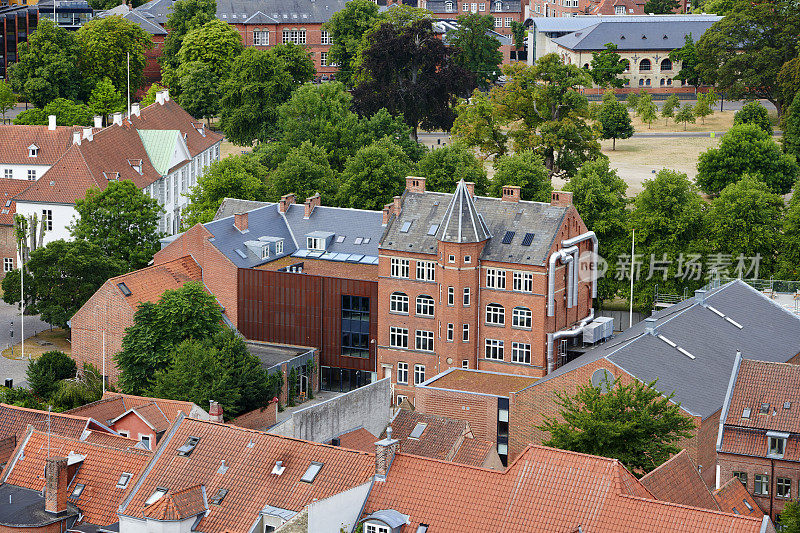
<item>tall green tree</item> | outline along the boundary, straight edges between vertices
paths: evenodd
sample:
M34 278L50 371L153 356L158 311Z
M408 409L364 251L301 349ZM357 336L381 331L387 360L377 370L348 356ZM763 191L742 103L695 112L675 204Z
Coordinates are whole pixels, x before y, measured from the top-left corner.
M323 25L323 30L329 33L331 41L331 46L329 50L329 61L338 65L336 79L349 87L354 84L354 64L359 52L364 34L371 29L378 19L378 5L370 0L351 0L345 4L344 8L337 11L331 16L330 20Z
M173 96L177 98L179 94L178 90L179 82L175 74L180 64L178 54L187 33L192 30L200 27L216 18L216 0L179 0L173 3L171 12L167 16L166 27L169 31L165 39L162 54L159 59L162 67L162 78L173 89Z
M485 160L493 156L504 156L508 150L509 137L506 128L506 121L501 106L495 104L486 93L475 90L469 100L461 100L456 109L457 116L450 134L468 146L478 149L481 159Z
M800 54L793 59L785 62L778 74L777 82L783 97L783 101L789 104L793 101L797 93L800 92Z
M609 42L604 45L605 49L599 52L593 52L589 72L595 84L601 87L623 87L624 83L618 76L625 72L626 66L621 57L617 52L618 47L614 44Z
M298 87L314 79L316 72L313 60L311 59L309 50L304 46L299 45L292 43L281 43L270 48L270 53L280 59L284 63L284 68L290 75L296 87Z
M738 111L734 114L734 125L743 124L755 124L771 136L773 133L773 128L766 108L757 101L753 101L746 104Z
M125 265L128 271L145 267L160 248L159 239L161 235L158 228L159 217L163 211L158 202L146 195L130 180L124 181L110 181L103 191L93 187L86 192L85 198L77 200L75 208L79 216L70 229L73 237L87 241L99 247L105 255Z
M785 211L785 215L783 218L780 239L780 245L778 248L778 262L776 275L777 279L791 280L800 280L800 189L795 188L791 199Z
M178 98L180 104L190 115L200 118L205 118L210 125L210 118L217 115L220 105L220 81L216 72L209 64L199 61L193 61L188 63L180 65L177 70L178 82L181 88Z
M13 123L17 125L48 125L50 115L55 115L57 125L62 126L90 126L92 123L92 113L88 106L69 100L62 98L57 98L46 105L43 109L33 108L18 114Z
M680 108L675 116L675 123L684 123L684 130L686 130L688 123L694 124L696 120L693 109L693 105L687 103L681 108Z
M783 121L783 134L782 141L784 151L789 154L794 155L796 159L800 160L800 92L798 92L788 110Z
M503 59L498 39L490 33L494 27L494 17L490 15L481 15L476 13L458 15L458 27L448 32L447 37L448 44L456 50L454 57L454 62L473 74L479 88L486 91L497 80L501 73L500 65Z
M231 74L236 72L232 69L234 62L244 49L239 32L228 23L218 19L214 19L201 26L192 29L184 36L182 45L177 55L179 66L176 72L177 76L181 75L181 66L194 62L205 63L213 72L217 79L224 80Z
M383 23L369 34L367 43L360 57L359 82L353 89L353 101L355 110L362 115L370 115L385 107L392 115L401 116L412 129L416 141L418 126L427 129L451 129L455 117L454 110L457 96L465 94L473 83L472 75L453 60L454 50L448 48L434 31L431 20L419 20L407 26L397 27L389 23Z
M157 93L162 91L167 88L158 83L153 83L148 89L145 94L140 103L140 107L143 108L152 104L155 103Z
M669 118L675 117L675 111L680 108L680 102L677 94L672 94L671 93L662 106L661 111L661 116L665 118L665 125L667 125Z
M470 149L458 143L433 149L422 157L417 166L417 174L426 178L426 190L445 192L453 192L458 182L463 179L467 182L475 182L475 193L481 195L487 194L489 187L489 181L485 170Z
M730 99L748 98L769 100L776 108L780 117L788 103L778 81L778 75L784 64L797 56L797 36L800 32L800 11L793 0L777 0L770 2L750 2L742 0L736 4L736 8L711 26L696 44L699 61L698 69L703 79L726 93Z
M782 533L800 533L800 502L795 501L791 501L786 503L780 515L780 524Z
M531 150L524 150L510 155L502 156L495 159L493 166L495 173L492 181L491 192L493 196L500 197L502 187L509 185L516 185L521 187L520 191L522 200L542 202L549 202L553 188L550 181L548 173L540 155Z
M680 450L677 442L691 436L695 425L692 419L681 412L680 403L673 400L675 392L665 395L655 388L657 382L643 383L637 380L626 385L618 378L611 381L607 380L599 387L589 384L579 385L574 395L556 391L556 402L560 408L560 417L548 417L539 429L550 433L550 438L544 445L583 453L608 457L617 459L636 475L640 476L653 470Z
M700 117L703 125L705 117L713 114L713 108L709 104L709 100L705 94L699 94L697 98L697 102L693 108L693 113L696 117Z
M77 371L77 366L74 360L63 352L54 350L44 353L36 359L30 360L26 371L26 377L31 391L39 397L45 400L49 399L57 387L57 382L63 379L71 378L75 376Z
M704 191L710 194L717 193L746 174L758 177L763 180L772 191L782 195L790 192L800 174L800 169L793 155L783 153L779 145L756 124L740 124L732 127L723 137L718 147L709 149L698 157L697 185Z
M341 185L339 191L339 205L352 208L379 210L395 196L401 194L405 187L405 178L410 172L413 167L411 161L402 149L388 138L384 138L360 149L353 157L349 159L341 176Z
M681 67L673 79L679 80L695 87L695 91L703 82L702 74L700 68L697 47L692 37L690 32L685 38L684 46L669 53L670 60L674 62L681 61Z
M229 157L214 163L199 177L196 185L191 189L188 206L184 212L185 224L187 228L199 223L204 223L212 220L222 201L225 197L246 200L267 201L267 188L265 182L267 174L267 169L259 163L257 156L250 154L243 154Z
M325 198L330 199L334 198L338 187L337 176L330 166L327 152L322 148L315 146L310 141L305 141L298 147L292 148L284 161L279 164L269 175L267 180L268 195L271 200L276 201L284 194L295 193L299 201L311 196L318 192Z
M17 61L10 66L8 76L12 88L22 100L29 102L42 109L46 104L59 97L76 100L85 98L93 83L80 68L78 64L82 51L75 39L75 33L59 27L49 20L43 18L26 42L18 43Z
M91 94L89 101L89 107L94 115L102 116L104 123L107 123L107 115L125 110L125 100L121 93L117 91L110 79L105 77L97 83Z
M612 151L615 150L616 138L624 139L629 138L633 135L634 130L629 113L625 106L618 101L613 91L608 91L604 96L602 105L598 114L598 123L600 127L601 138L606 139L612 139Z
M616 279L616 259L628 249L630 239L628 201L626 196L627 184L617 174L616 170L610 168L608 158L603 157L584 163L563 189L573 193L573 203L588 229L595 232L600 243L600 254L608 263L608 272L598 280L598 303L615 298L624 281Z
M153 47L152 37L138 25L119 16L109 16L109 17L94 19L83 25L74 36L81 50L80 65L83 76L97 80L108 77L115 87L126 91L128 87L128 53L130 58L130 95L135 94L141 86L146 59L145 52Z
M640 119L648 124L648 129L650 129L652 122L657 119L657 107L652 99L652 95L643 91L638 100L636 112Z
M279 106L288 100L298 81L287 71L283 60L271 51L264 51L249 47L233 61L230 75L222 85L220 106L221 126L229 140L240 145L250 145L256 141L264 142L277 136L276 126Z
M0 80L0 115L1 113L4 121L6 117L6 112L14 107L16 103L16 98L10 85L4 80Z
M650 14L672 14L676 12L680 9L681 5L678 0L648 0L644 7L644 12Z
M120 384L124 392L135 394L142 394L154 384L157 372L165 369L171 365L175 346L187 339L201 340L214 337L222 328L222 315L219 305L213 295L209 294L200 282L188 282L179 289L165 291L158 303L142 302L134 315L134 323L126 331L122 344L122 351L115 355L115 359L121 371Z

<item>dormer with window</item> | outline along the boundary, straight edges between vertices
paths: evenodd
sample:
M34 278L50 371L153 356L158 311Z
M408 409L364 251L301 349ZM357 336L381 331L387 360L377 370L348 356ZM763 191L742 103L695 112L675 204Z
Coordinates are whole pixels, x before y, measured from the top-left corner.
M306 235L306 248L310 251L327 251L327 247L333 242L334 233L322 231L315 231Z
M364 533L399 533L404 525L410 523L410 517L395 510L391 509L387 509L374 512L362 520L363 530Z
M143 173L143 167L142 160L140 159L129 159L127 160L129 164L138 174L142 175Z
M34 158L38 157L39 149L38 145L33 144L28 147L29 157Z
M783 458L785 451L787 442L789 435L788 433L772 431L767 431L768 445L768 457L773 458Z

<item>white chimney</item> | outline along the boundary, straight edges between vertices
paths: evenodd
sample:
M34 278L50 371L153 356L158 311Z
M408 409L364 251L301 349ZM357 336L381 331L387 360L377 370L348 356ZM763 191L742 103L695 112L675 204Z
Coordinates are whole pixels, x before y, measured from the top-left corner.
M56 130L56 123L57 119L56 115L49 115L48 118L48 129L52 131Z
M98 115L94 116L94 127L100 129L98 128L102 128L102 124L103 118L102 116L96 116Z
M163 105L165 101L164 91L158 91L156 94L156 103Z
M122 113L114 113L113 116L113 124L116 125L122 125Z
M170 100L169 90L167 89L166 89L163 91L164 95L164 101L166 102Z
M131 105L131 114L136 116L140 116L140 104L138 103L134 103L132 104Z
M645 321L645 334L657 335L657 322L655 318L651 317L647 317L644 321Z
M74 131L73 134L73 144L77 144L80 145L81 143L81 133L78 131Z
M92 128L88 127L84 127L83 130L83 139L85 139L89 141L91 141L93 136L92 132Z

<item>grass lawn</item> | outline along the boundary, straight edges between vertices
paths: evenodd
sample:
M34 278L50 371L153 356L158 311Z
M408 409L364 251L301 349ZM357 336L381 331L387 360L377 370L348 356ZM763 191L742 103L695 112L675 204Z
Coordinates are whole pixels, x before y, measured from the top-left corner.
M36 358L46 352L54 350L58 350L70 355L71 353L71 344L67 336L67 331L60 328L54 328L51 330L46 330L36 335L25 340L25 359ZM20 359L21 353L20 343L4 350L0 354L4 357L11 359Z

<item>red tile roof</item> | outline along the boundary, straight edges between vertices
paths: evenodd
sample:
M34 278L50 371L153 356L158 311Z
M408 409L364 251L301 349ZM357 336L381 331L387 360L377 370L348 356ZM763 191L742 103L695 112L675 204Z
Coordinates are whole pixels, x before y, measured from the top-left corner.
M74 204L76 200L84 197L87 190L93 187L104 189L106 184L98 181L92 173L80 148L76 145L72 145L64 153L53 165L53 166L28 188L16 196L16 200L55 203L63 203ZM106 146L106 150L113 149Z
M175 421L181 413L187 416L191 414L192 410L197 407L193 402L167 399L138 396L127 394L106 392L103 398L114 396L122 397L126 409L132 409L144 406L148 404L155 403L166 418L171 422Z
M359 428L344 434L339 437L341 447L354 450L358 450L375 453L375 444L379 439L367 430L363 428Z
M745 455L756 457L766 457L769 452L769 445L765 430L737 428L729 426L725 426L723 430L723 437L719 451L721 453L727 453ZM800 461L800 438L795 435L790 435L786 443L783 458L784 460Z
M55 434L73 438L79 439L86 429L94 429L104 431L105 429L89 418L61 413L50 413L48 417L48 412L34 409L29 409L0 403L0 439L14 434L19 441L27 430L29 424L38 430L45 431L48 427L48 418L50 431Z
M70 453L85 456L69 486L70 495L78 483L86 486L78 498L69 497L69 501L78 507L83 514L83 522L105 526L117 522L117 508L126 490L132 486L151 456L150 452L142 450L122 449L82 441L53 434L49 436L45 432L32 431L28 437L20 443L17 452L23 451L24 459L10 462L5 472L3 482L35 490L42 490L45 484L44 471L47 457L67 457ZM133 474L125 487L117 487L123 473Z
M108 280L107 283L117 287L119 283L124 283L131 292L130 296L125 297L126 301L136 310L141 302L158 302L165 291L181 288L187 281L202 281L202 271L200 267L191 256L184 256L174 260L140 269Z
M759 361L742 359L727 411L726 424L744 427L795 433L800 433L800 365ZM767 405L767 414L760 413L762 403ZM748 419L743 417L744 409L751 409ZM785 402L789 402L789 408L784 408Z
M493 442L472 438L465 438L462 442L456 453L451 460L454 462L474 466L482 466L495 445Z
M707 509L720 510L716 500L710 492L686 450L683 450L640 479L641 483L659 500Z
M143 513L146 517L162 521L179 521L199 514L205 512L208 508L203 488L200 484L195 486L167 494L150 506L146 507Z
M71 145L73 131L80 131L80 128L58 126L52 131L45 125L0 125L0 144L3 148L0 163L5 164L28 165L53 165ZM29 157L28 147L35 144L39 149L37 157Z
M141 484L128 496L123 504L122 515L140 518L145 508L144 503L157 487L178 491L200 484L204 486L207 494L216 494L220 488L229 491L220 505L210 505L210 513L198 524L197 529L209 533L221 532L227 530L247 532L266 504L298 513L315 499L322 499L369 481L374 473L374 454L357 451L268 434L233 426L185 418L181 416L163 437L157 454ZM299 480L313 461L324 464L312 483L306 483ZM186 443L189 436L201 439L189 456L178 455L177 450ZM282 462L284 469L280 475L271 474L277 460ZM221 468L223 460L227 468Z
M149 403L133 409L131 415L135 414L147 423L154 431L159 432L165 431L171 425L171 421L167 419L156 403Z
M632 532L651 533L655 531L686 532L760 532L761 520L654 500L646 488L616 460L538 446L529 446L504 473L399 453L394 460L385 482L375 483L365 505L364 516L379 510L392 509L409 516L409 523L400 528L401 533L415 533L421 523L428 524L430 531L453 533L465 531L546 532L562 533L580 530L586 532Z
M106 424L135 408L141 416L146 418L153 427L157 426L166 429L177 417L179 413L189 416L197 406L193 402L137 396L114 392L106 392L102 399L68 411L69 414L91 417Z
M106 392L100 400L66 411L67 414L71 414L77 416L91 417L105 424L109 424L113 420L128 410L124 406L124 398L118 394Z
M123 449L135 448L142 449L141 445L137 448L139 441L119 435L115 435L103 432L93 431L87 431L83 440L84 442Z
M16 208L16 202L12 198L30 186L30 182L26 180L0 178L0 225L6 225L13 226L13 219ZM2 145L0 140L0 147Z
M456 453L462 441L469 432L468 423L464 421L424 414L414 411L400 409L391 423L392 433L392 438L400 440L401 449L404 453L445 460L450 460ZM412 432L419 424L425 424L425 429L418 438L409 438Z
M537 378L512 374L460 369L454 369L427 383L428 387L441 388L507 397L510 393L518 391L536 382Z
M714 491L714 496L722 512L735 513L758 518L762 518L764 514L738 477L732 478L720 488Z

